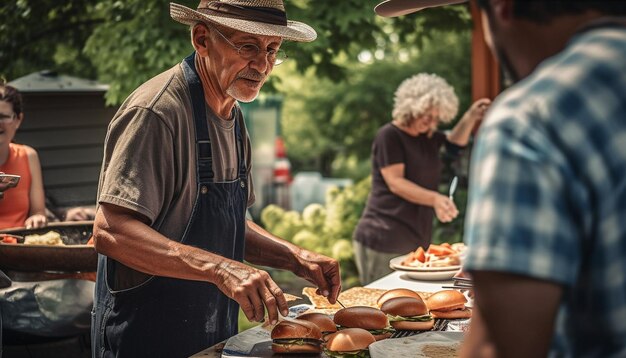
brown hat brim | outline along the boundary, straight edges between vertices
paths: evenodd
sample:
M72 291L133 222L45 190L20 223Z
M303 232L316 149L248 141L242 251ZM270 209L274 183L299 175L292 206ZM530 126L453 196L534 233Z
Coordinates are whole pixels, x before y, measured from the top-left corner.
M207 21L240 31L257 35L270 36L277 36L287 40L301 42L310 42L316 39L317 35L315 30L311 27L301 22L293 21L287 21L287 26L271 24L246 20L208 15L179 4L174 3L170 3L170 15L174 20L187 25L193 25L199 22L203 22Z
M396 17L416 12L426 8L463 3L470 0L387 0L378 4L373 10L380 16L385 17Z

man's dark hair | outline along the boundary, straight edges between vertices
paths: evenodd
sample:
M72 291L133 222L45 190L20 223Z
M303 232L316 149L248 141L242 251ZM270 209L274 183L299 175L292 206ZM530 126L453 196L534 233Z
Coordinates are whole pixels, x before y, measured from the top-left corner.
M19 116L22 112L22 97L17 89L9 85L4 84L0 81L0 101L4 101L12 104L14 113Z
M612 16L621 16L626 15L626 1L620 0L607 0L603 1L593 0L516 0L514 3L514 17L524 19L539 23L548 23L552 18L564 15L573 15L582 13L589 10L594 10ZM489 12L491 10L489 0L476 0L479 7Z

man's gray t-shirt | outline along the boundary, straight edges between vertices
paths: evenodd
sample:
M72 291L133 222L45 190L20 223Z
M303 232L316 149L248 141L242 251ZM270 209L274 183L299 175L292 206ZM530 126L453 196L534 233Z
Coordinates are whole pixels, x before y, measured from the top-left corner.
M186 83L181 66L177 65L146 82L132 93L122 105L109 125L104 148L104 157L98 193L98 203L114 204L140 213L148 219L150 226L172 240L179 241L190 218L197 192L195 131L189 90ZM215 182L235 180L238 176L238 147L235 130L235 120L239 121L244 141L243 145L248 177L248 207L254 203L255 198L250 174L251 164L250 143L240 108L236 105L229 120L222 120L207 107L207 118L211 141ZM117 264L120 269L117 274L135 276L129 281L136 282L146 276ZM128 286L130 282L124 279L122 286Z

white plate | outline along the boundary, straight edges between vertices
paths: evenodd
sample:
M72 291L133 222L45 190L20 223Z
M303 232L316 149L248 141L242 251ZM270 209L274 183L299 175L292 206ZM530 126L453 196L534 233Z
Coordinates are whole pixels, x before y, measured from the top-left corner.
M372 358L405 357L433 357L428 355L427 346L432 346L441 349L450 349L449 355L439 355L453 357L452 350L456 350L458 354L463 337L463 332L427 332L403 338L387 339L372 343L369 347L370 354Z
M428 281L440 281L449 280L453 278L457 271L437 271L427 272L405 271L396 269L396 271L403 272L403 276L405 275L409 278L417 280Z
M407 254L391 259L389 263L390 268L397 270L405 271L422 272L426 272L449 271L457 271L462 267L459 265L452 266L432 267L421 267L405 266L400 264L407 258L409 254Z

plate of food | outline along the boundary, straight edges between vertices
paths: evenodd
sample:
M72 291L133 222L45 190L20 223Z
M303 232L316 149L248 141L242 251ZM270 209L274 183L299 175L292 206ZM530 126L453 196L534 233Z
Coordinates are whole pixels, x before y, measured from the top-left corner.
M397 270L411 272L415 272L428 273L437 272L456 271L460 269L462 265L456 264L457 265L436 266L432 267L428 266L412 266L403 264L407 258L411 254L407 254L391 259L389 263L390 268Z
M466 249L464 243L456 243L454 244L445 243L441 244L431 244L426 251L420 246L414 251L390 260L390 268L397 270L422 272L445 271L455 271L460 269L462 257Z
M444 281L451 280L458 271L457 270L445 271L433 271L429 272L409 271L396 270L396 271L403 272L408 278L416 280L429 281Z
M0 235L0 269L13 270L23 272L39 272L46 271L69 272L96 272L98 255L93 245L87 244L92 234L93 221L88 222L52 223L43 228L29 229L24 228L1 230Z

